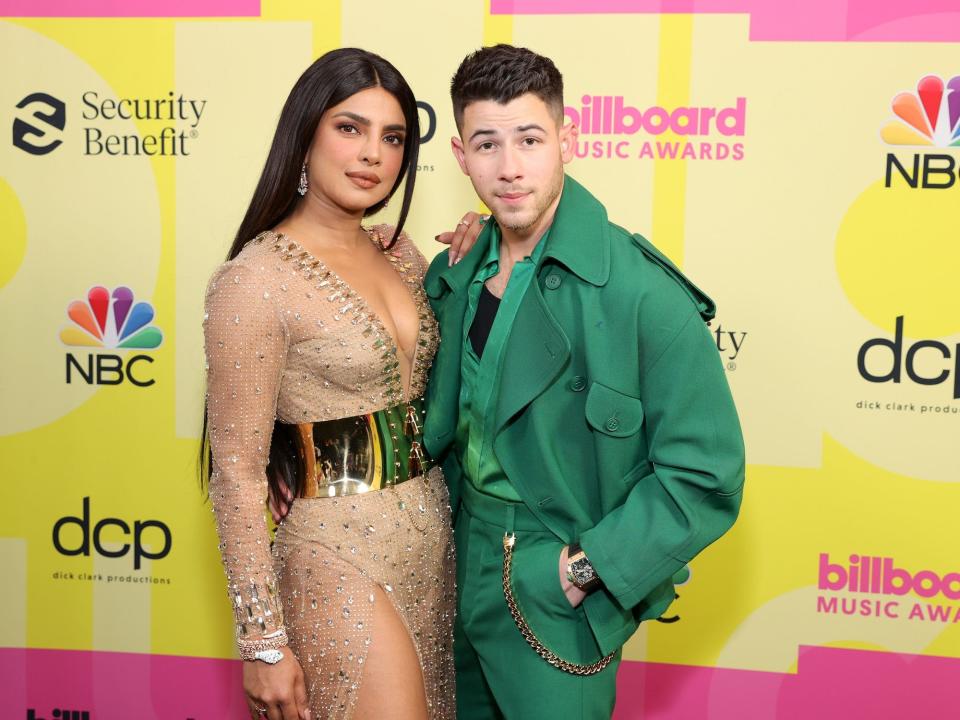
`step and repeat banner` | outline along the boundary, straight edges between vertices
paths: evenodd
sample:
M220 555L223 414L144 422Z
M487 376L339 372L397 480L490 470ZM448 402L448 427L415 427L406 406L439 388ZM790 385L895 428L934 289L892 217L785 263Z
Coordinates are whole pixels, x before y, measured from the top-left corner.
M955 717L960 659L960 454L960 299L960 3L720 0L406 0L139 0L0 0L0 310L6 330L0 348L0 564L0 717L21 720L215 720L246 717L212 514L198 488L196 461L203 395L202 294L209 274L227 251L265 157L282 103L294 81L316 56L341 45L363 46L387 57L407 76L420 102L423 141L411 233L428 256L440 250L431 238L478 204L448 149L454 127L448 96L449 77L467 51L496 41L528 46L553 58L566 78L566 115L582 129L572 173L605 202L613 221L650 237L719 302L712 329L742 417L750 463L742 516L733 530L691 563L691 576L662 622L646 623L625 648L616 717L656 719Z

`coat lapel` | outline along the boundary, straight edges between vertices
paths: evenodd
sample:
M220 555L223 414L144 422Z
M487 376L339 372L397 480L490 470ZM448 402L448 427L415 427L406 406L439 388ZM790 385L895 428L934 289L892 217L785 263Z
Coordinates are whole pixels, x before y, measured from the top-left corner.
M552 263L559 263L591 285L604 285L609 273L609 232L606 215L602 205L574 179L566 175L561 197L536 274L521 301L505 349L496 414L496 427L498 433L509 420L542 393L563 369L570 356L571 344L547 304L539 283L539 274L548 270Z
M441 341L432 366L426 395L427 407L424 431L424 438L428 452L432 457L439 457L454 437L458 421L461 372L461 359L464 317L468 300L467 288L487 252L492 234L488 226L481 232L476 244L460 263L435 273L432 268L425 280L425 287L438 322Z
M496 413L496 432L500 431L513 415L520 411L547 388L566 363L570 354L570 342L547 307L535 276L522 299L504 350L504 355Z

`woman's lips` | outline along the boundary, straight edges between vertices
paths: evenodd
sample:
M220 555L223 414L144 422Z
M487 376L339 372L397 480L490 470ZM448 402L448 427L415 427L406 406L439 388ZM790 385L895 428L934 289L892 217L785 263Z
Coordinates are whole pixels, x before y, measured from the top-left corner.
M372 173L356 172L346 173L349 178L359 187L363 189L369 189L374 187L380 183L380 178Z

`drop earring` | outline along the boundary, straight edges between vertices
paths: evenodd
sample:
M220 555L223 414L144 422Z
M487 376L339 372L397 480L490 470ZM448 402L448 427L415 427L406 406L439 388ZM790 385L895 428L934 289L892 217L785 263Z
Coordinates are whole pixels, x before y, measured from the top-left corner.
M307 193L308 187L308 181L306 171L306 162L302 166L299 182L297 190L300 195L303 196Z

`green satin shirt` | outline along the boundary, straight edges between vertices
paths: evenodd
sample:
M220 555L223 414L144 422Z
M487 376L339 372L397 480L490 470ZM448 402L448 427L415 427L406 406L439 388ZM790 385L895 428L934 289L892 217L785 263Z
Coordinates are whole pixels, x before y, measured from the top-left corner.
M478 491L504 500L520 502L520 498L493 452L495 414L494 409L499 390L505 347L521 300L535 276L535 270L543 251L549 230L541 237L532 254L515 264L484 348L482 358L478 358L469 339L469 333L475 318L482 289L485 281L499 273L500 231L492 219L492 236L487 253L470 282L462 336L460 407L456 436L456 444L465 476Z

